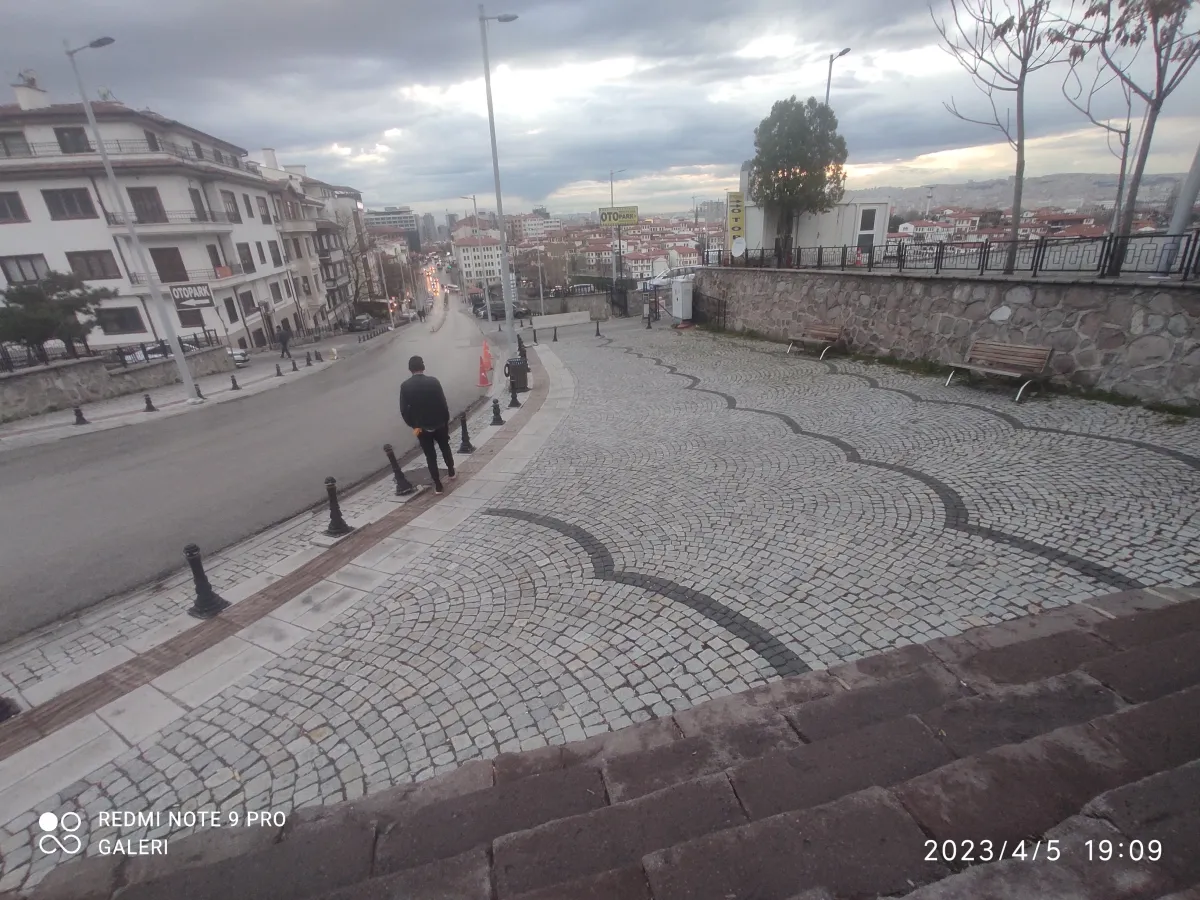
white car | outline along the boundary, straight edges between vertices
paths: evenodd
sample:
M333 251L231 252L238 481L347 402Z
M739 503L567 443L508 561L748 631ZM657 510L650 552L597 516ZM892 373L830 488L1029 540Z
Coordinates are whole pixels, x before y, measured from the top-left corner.
M250 364L250 358L247 350L240 348L227 348L227 352L232 359L236 368L242 368Z
M645 283L652 291L655 287L668 288L675 278L689 276L694 276L699 270L701 266L680 266L669 269L650 279Z

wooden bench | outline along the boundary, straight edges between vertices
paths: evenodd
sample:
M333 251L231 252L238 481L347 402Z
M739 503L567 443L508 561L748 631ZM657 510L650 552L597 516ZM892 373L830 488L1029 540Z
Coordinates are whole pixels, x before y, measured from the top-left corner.
M946 382L948 387L958 371L976 372L981 374L1005 376L1024 380L1015 397L1015 402L1020 402L1023 393L1030 384L1040 384L1046 376L1046 370L1053 352L1052 348L1026 345L1019 345L988 341L975 341L971 345L964 361L953 366Z
M839 326L820 324L813 324L805 327L800 336L796 337L789 337L789 345L787 353L791 353L796 344L817 345L823 348L819 358L823 360L828 351L841 341L842 330Z

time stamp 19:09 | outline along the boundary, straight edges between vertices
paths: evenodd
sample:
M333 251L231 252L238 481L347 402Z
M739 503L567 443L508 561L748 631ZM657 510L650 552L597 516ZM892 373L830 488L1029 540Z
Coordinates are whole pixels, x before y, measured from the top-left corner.
M95 814L91 823L93 835L100 834L105 836L95 838L95 851L100 855L165 855L168 850L168 839L137 836L163 828L183 830L206 828L264 827L277 828L286 824L286 814L281 811L238 810L227 812L212 810L169 810L144 812L118 811L102 811ZM84 817L74 811L58 815L48 812L40 815L37 821L40 834L37 844L41 853L73 856L83 851L83 840L79 834L84 824Z
M1163 857L1163 846L1161 840L1129 840L1087 839L1078 846L1070 845L1059 839L1031 840L929 840L925 841L926 861L952 863L985 863L1009 859L1056 862L1068 855L1088 861L1103 862L1128 860L1135 862L1158 862Z

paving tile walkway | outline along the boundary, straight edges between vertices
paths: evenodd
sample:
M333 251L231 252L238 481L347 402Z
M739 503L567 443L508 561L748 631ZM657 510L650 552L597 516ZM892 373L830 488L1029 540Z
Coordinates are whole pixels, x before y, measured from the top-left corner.
M491 454L445 498L414 500L413 519L394 532L325 573L311 546L291 551L292 579L310 570L318 580L287 599L261 569L290 565L232 556L217 565L254 572L228 619L243 630L0 761L0 809L12 812L0 831L0 890L35 884L56 862L36 850L38 813L90 812L80 836L90 848L102 837L174 836L187 829L100 827L95 810L290 810L370 794L392 784L426 779L475 758L579 739L691 707L700 701L793 674L1134 586L1200 584L1200 423L1060 397L1016 406L1004 395L852 362L782 355L782 347L610 322L602 339L569 330L534 351L539 395ZM131 598L112 636L98 623L20 674L0 656L0 672L26 697L65 663L108 670L138 654L137 615L164 616L165 601Z

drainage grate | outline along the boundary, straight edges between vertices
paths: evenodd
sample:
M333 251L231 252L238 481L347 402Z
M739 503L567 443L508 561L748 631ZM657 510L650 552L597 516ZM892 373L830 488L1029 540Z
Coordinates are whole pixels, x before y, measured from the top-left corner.
M20 712L20 708L16 702L6 697L0 697L0 723L15 716Z

